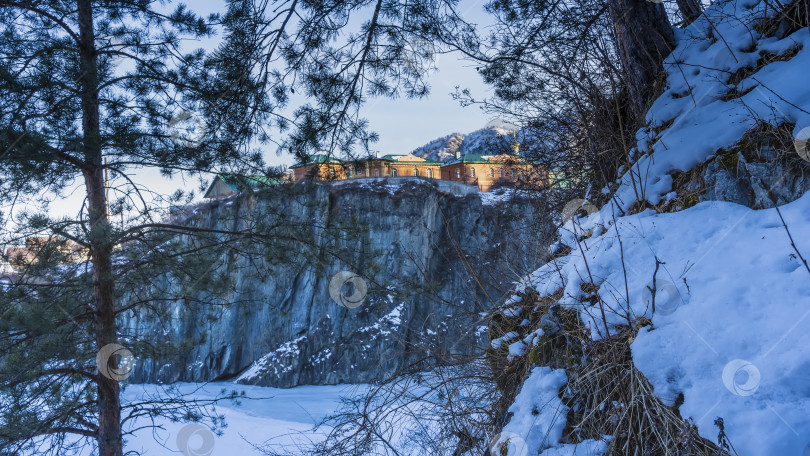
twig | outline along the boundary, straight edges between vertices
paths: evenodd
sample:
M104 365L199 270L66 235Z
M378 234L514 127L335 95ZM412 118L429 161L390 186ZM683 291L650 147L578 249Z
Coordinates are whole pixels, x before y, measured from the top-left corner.
M778 206L775 206L776 211L789 238L792 247L804 265L809 274L810 272L810 266L808 266L808 262L800 252L797 247L787 225L780 211Z

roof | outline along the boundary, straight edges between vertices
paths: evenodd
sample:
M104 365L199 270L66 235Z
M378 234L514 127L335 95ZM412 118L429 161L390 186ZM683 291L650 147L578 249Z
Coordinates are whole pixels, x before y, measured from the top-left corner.
M276 185L282 182L280 179L257 175L249 176L230 174L218 174L213 180L204 194L205 198L211 192L217 182L220 181L227 185L234 193L240 192L247 188L258 188Z
M380 159L389 161L393 161L399 163L415 163L427 165L440 165L442 162L416 156L412 154L390 154L380 157Z
M245 188L256 188L280 184L280 179L257 175L251 176L236 175L230 174L216 176L221 179L230 187L235 190L241 190Z
M324 154L316 154L312 155L309 155L307 161L290 166L290 168L297 168L311 165L316 164L343 164L344 161L334 157Z
M455 159L448 162L442 166L446 166L460 164L497 164L514 163L516 162L529 164L533 162L527 160L525 157L518 155L504 154L494 155L472 154L465 154L459 159Z

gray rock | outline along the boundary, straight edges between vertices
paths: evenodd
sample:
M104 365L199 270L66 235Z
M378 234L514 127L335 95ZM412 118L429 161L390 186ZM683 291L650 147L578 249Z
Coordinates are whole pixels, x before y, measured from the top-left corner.
M224 220L255 220L279 210L324 226L337 226L354 218L369 230L355 238L341 242L361 270L353 271L369 279L369 291L364 304L354 310L337 304L329 295L329 281L336 272L350 268L341 262L321 264L317 258L293 255L292 261L268 266L270 273L260 278L241 274L250 266L247 259L237 256L227 261L227 273L234 276L235 287L223 295L223 302L232 302L204 315L179 302L168 304L170 319L156 319L130 312L121 319L124 330L144 338L181 344L184 340L200 340L177 354L137 360L130 382L207 381L234 378L243 383L290 388L301 384L329 384L367 382L388 375L429 353L468 354L482 350L488 343L485 312L513 286L513 282L539 266L551 241L549 214L543 210L543 199L516 199L496 205L485 205L478 194L461 197L441 192L434 184L415 181L393 190L387 186L313 185L294 199L271 192L260 192L212 204L192 217L189 224L216 227Z
M810 164L790 154L780 153L769 147L764 147L753 160L747 159L741 153L737 153L737 168L732 171L725 169L716 161L710 162L701 176L707 190L700 196L699 201L729 201L757 209L770 208L774 207L772 196L776 199L777 204L781 205L793 201L810 189Z

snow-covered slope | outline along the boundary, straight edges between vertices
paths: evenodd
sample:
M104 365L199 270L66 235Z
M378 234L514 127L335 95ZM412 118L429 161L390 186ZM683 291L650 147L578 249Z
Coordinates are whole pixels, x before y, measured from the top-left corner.
M794 124L793 137L810 138L810 47L810 34L806 27L784 37L761 35L756 25L771 13L763 1L733 0L714 3L699 20L678 34L679 44L667 61L668 86L646 115L650 125L638 133L634 166L614 185L615 198L588 216L565 223L557 248L568 247L571 252L540 268L517 287L519 291L533 286L541 296L557 295L562 309L574 309L590 330L591 339L599 340L631 324L640 328L631 345L633 363L653 385L655 395L666 404L679 406L681 417L693 420L701 436L714 443L718 437L715 418L723 417L727 436L739 455L810 455L810 327L810 271L803 259L810 257L810 193L776 209L755 210L728 202L704 202L674 213L656 213L652 208L629 216L637 199L654 205L674 197L672 171L688 171L712 158L717 150L734 147L757 123ZM510 410L516 413L504 429L513 433L535 451L536 434L558 438L543 442L544 454L573 454L557 430L566 419L566 411L528 408L517 402L528 400L521 392ZM534 369L523 385L535 391L531 396L555 398L563 384L561 370ZM595 288L607 314L602 317L599 305L584 299ZM510 347L510 354L528 352L536 338L527 337L524 347ZM582 447L576 454L591 454L594 450ZM510 446L508 455L526 454ZM536 427L524 427L526 420L537 423ZM655 313L651 305L655 288ZM556 380L542 382L542 376Z
M534 286L542 296L564 289L560 305L577 309L596 340L606 335L602 317L597 306L582 306L582 284L595 283L605 304L610 333L614 334L629 320L650 319L653 325L641 329L631 346L634 362L654 386L656 395L671 406L680 392L684 394L681 416L693 418L703 436L714 441L718 431L712 424L717 415L725 419L727 433L740 455L799 454L810 441L810 392L807 381L810 372L810 274L796 253L775 209L756 211L735 204L722 202L706 202L681 212L661 215L651 210L618 219L604 234L582 241L580 250L572 233L566 233L562 242L574 248L571 254L537 270L522 286ZM810 253L810 193L780 209L800 252ZM656 259L664 263L656 275L656 313L651 310L651 292Z

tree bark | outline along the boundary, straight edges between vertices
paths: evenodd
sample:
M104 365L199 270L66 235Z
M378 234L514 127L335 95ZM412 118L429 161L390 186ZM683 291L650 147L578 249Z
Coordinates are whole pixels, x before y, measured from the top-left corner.
M662 64L664 59L672 50L675 44L674 32L668 19L663 5L646 0L606 0L608 5L614 28L617 47L622 59L627 88L637 115L643 116L652 95L655 81L663 68Z
M683 19L683 25L687 26L696 20L702 13L702 9L700 4L698 0L676 0Z
M114 294L115 286L113 273L111 228L108 218L100 128L99 93L92 4L90 0L78 0L79 50L82 73L79 78L81 97L84 166L83 173L86 191L89 228L89 240L94 282L94 301L93 306L96 349L101 350L105 345L117 343ZM117 378L110 378L107 368L96 376L99 420L97 440L100 456L122 456L120 388ZM117 369L117 361L112 359L109 367Z

